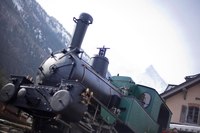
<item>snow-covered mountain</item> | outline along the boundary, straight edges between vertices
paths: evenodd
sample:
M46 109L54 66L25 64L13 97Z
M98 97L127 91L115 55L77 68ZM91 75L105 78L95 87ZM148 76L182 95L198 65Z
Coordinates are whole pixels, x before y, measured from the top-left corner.
M167 88L167 84L161 77L152 65L151 65L147 68L146 68L145 72L140 75L137 80L137 84L145 85L146 86L156 89L159 94L163 92L165 92L163 91Z
M35 0L25 0L27 1L21 0L12 0L15 10L16 8L20 16L26 25L30 28L33 26L34 32L36 33L36 37L39 37L41 40L45 38L45 37L42 36L44 31L43 30L45 26L49 28L54 32L55 32L62 43L66 45L68 44L71 37L71 36L57 20L53 17L49 16ZM33 21L35 21L38 25L32 25L31 25ZM32 21L30 20L34 20Z
M0 61L1 59L0 68L0 77L2 74L8 77L9 74L26 75L30 75L35 76L37 69L41 63L52 51L56 51L64 49L69 44L71 36L58 21L54 18L48 15L42 8L35 0L2 0L0 6Z

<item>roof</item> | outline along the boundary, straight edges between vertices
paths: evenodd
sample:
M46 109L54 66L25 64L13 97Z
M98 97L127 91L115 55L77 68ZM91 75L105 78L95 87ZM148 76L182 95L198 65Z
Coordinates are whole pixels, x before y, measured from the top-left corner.
M165 91L161 94L160 94L162 98L166 99L182 91L183 90L187 89L197 84L198 83L200 83L200 74L196 74L196 75L187 76L186 75L185 80L187 80L179 85L170 85L172 84L168 85L168 86Z

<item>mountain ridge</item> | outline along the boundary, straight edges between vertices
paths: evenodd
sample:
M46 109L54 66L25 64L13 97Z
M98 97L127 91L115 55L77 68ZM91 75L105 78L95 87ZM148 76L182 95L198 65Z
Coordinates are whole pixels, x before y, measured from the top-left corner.
M49 56L52 51L58 51L65 48L69 44L71 36L59 22L54 18L48 15L42 8L35 0L28 0L24 1L20 0L12 0L8 1L1 1L0 8L0 59L1 61L0 66L1 76L8 78L10 74L21 75L30 75L35 77L38 68L42 61Z

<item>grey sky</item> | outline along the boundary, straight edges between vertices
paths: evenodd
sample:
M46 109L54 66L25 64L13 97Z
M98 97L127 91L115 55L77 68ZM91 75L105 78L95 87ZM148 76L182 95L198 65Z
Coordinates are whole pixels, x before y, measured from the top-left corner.
M198 58L200 57L200 12L200 1L198 0L168 0L164 1L156 1L157 6L159 6L166 14L164 15L168 15L169 19L170 19L179 25L180 29L182 33L182 37L184 40L186 42L184 47L186 48L189 54L189 59L187 60L191 65L191 74L199 73L200 71L200 63Z
M137 79L137 75L151 65L153 65L163 79L170 84L178 84L184 81L185 76L199 73L200 64L198 61L200 44L199 46L200 39L199 36L200 29L199 24L200 19L199 15L200 9L200 0L157 0L153 1L135 0L82 0L56 0L58 1L50 0L37 0L47 12L48 14L53 16L60 21L66 29L71 33L73 32L74 24L72 20L73 17L78 17L81 12L86 12L91 14L94 19L94 23L89 27L83 42L82 48L91 56L97 52L96 48L104 45L107 47L112 48L106 54L110 61L109 69L112 75L116 75L117 74L130 76Z

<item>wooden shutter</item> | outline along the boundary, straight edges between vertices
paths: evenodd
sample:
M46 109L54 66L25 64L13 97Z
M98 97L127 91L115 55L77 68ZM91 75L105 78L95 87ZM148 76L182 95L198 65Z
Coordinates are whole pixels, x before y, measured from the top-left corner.
M180 121L181 123L185 123L187 112L187 106L183 105L182 106L182 107L180 115Z

